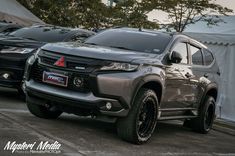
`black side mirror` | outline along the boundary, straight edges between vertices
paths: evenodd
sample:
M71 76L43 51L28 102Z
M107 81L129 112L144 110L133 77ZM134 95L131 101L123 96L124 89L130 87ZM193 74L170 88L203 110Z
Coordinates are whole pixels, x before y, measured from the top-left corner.
M179 52L173 51L170 57L170 61L173 63L180 63L182 60L182 56Z

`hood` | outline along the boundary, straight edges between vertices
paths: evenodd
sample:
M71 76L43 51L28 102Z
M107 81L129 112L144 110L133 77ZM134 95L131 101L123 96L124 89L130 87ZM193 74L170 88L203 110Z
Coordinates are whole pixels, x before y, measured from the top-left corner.
M144 60L154 58L158 56L156 54L144 53L136 51L125 50L116 48L106 47L99 46L93 45L82 44L74 42L69 42L63 43L65 42L61 43L47 44L42 47L42 49L46 50L60 53L64 54L69 55L84 57L99 59L116 61L127 62L131 62L135 60Z
M7 36L0 36L0 47L9 46L17 47L28 48L38 48L44 45L45 43L46 45L46 43L33 40L24 38L17 37Z

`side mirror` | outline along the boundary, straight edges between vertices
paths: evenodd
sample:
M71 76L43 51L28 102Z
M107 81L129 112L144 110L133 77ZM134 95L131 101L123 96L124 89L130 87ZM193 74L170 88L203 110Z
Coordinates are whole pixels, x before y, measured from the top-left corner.
M179 52L173 51L170 57L170 61L173 63L180 63L182 60L182 56Z

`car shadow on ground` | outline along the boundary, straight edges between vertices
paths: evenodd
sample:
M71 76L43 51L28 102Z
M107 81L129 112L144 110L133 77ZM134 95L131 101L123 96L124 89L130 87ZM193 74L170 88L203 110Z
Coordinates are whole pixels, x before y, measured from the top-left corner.
M56 120L51 120L41 119L34 116L28 112L23 115L23 117L32 122L36 120L38 124L43 123L41 127L47 127L55 124L59 126L65 126L73 132L84 130L84 131L88 129L95 132L100 134L101 135L107 135L114 138L118 138L116 130L116 124L114 123L107 123L97 120L93 119L90 117L82 117L65 113L64 113ZM26 104L15 89L1 88L0 86L0 108L9 108L15 110L19 109L23 109L27 111ZM156 129L153 135L154 136L169 137L169 134L175 135L173 134L178 133L191 133L193 132L189 129L185 128L182 126L182 121L166 121L162 122L158 122L157 125ZM33 118L28 118L30 116Z
M90 117L81 117L74 115L68 115L67 113L63 113L63 115L57 120L51 122L57 122L57 124L69 125L70 126L76 129L77 128L82 128L80 127L86 128L93 129L97 131L108 133L114 135L116 135L116 124L114 123L107 123L94 119ZM4 88L0 87L0 108L13 108L17 109L26 108L26 105L18 93L16 89L14 89ZM153 135L159 135L160 132L163 137L165 133L167 135L170 133L174 133L178 131L189 131L191 130L185 128L182 126L182 122L178 121L165 121L163 122L158 122L157 125L155 132Z
M111 135L115 135L117 134L116 129L116 124L114 123L108 123L94 119L93 119L90 117L81 117L73 115L69 115L67 116L66 114L59 117L60 118L56 121L62 124L66 124L69 126L74 126L74 128L78 127L76 126L77 124L79 128L87 128L102 132L108 133ZM183 122L178 120L173 120L171 121L158 121L155 131L153 135L169 136L169 134L173 134L179 132L183 133L187 132L188 133L192 133L192 131L190 129L183 127Z

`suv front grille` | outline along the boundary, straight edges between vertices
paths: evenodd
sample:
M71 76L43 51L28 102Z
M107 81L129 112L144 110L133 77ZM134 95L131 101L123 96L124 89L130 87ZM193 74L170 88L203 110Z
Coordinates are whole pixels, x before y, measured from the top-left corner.
M67 72L68 80L68 86L66 87L67 89L82 92L90 92L89 77L89 75L83 74L72 72ZM47 68L49 67L42 66L36 63L32 67L30 75L30 78L39 83L44 83L42 79L43 77L43 72L45 71L50 72L54 72L50 70L54 70L51 68ZM74 78L77 77L83 81L83 85L79 87L75 86L74 83ZM61 88L61 86L53 85L53 86L59 87ZM52 85L52 84L45 83L48 85Z
M33 80L37 82L42 82L43 70L43 68L37 65L34 65L32 69L31 70L31 74L30 75Z
M44 65L52 67L53 66L57 68L61 68L60 67L54 66L55 62L63 56L65 57L65 66L66 70L76 71L84 73L90 73L95 70L101 67L110 63L111 62L106 61L89 58L73 56L69 55L61 54L44 50L41 50L39 54L39 63Z
M41 57L41 61L45 64L50 65L52 65L58 60L56 59L46 57Z

